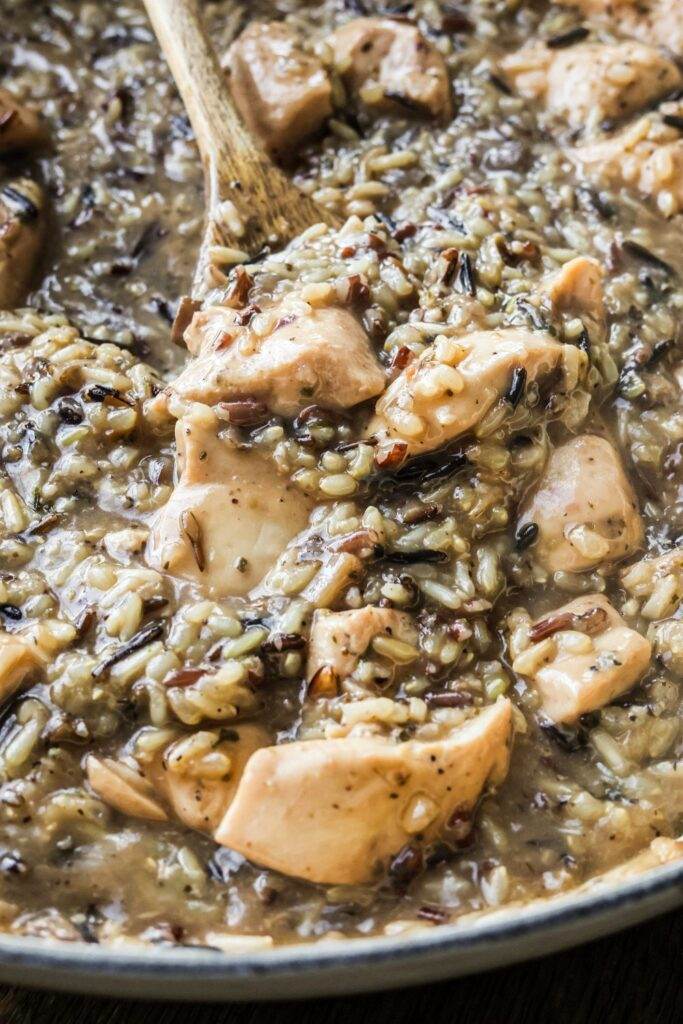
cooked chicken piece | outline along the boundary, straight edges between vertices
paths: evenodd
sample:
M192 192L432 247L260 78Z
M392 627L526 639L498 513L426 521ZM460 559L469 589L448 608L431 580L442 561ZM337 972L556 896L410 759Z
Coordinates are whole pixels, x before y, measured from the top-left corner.
M602 594L582 596L538 620L530 629L531 644L516 657L512 665L513 671L529 679L540 695L542 712L555 723L572 723L585 713L601 708L632 687L646 671L651 658L651 644L628 625Z
M410 615L388 608L368 606L362 608L333 613L325 610L315 611L311 628L307 672L310 681L322 667L332 669L338 679L343 679L352 674L360 658L374 639L379 636L398 640L414 646L417 641L417 631Z
M647 114L628 127L605 139L569 151L569 156L589 178L612 187L627 186L654 200L660 212L669 218L683 210L683 139L678 128L665 122L662 117L683 118L683 102L664 103L656 113Z
M97 795L107 804L127 816L155 821L166 821L167 815L163 808L154 798L153 789L141 773L128 764L109 758L100 758L90 754L86 761L86 772L89 784Z
M261 749L250 758L233 802L213 838L265 867L321 884L359 884L370 882L407 843L431 842L442 835L447 839L449 822L455 814L470 814L487 782L498 785L508 772L511 738L511 704L503 698L440 741L425 742L413 741L396 743L378 737L301 741Z
M374 354L368 337L360 324L348 310L335 306L315 308L294 295L259 316L247 326L240 326L241 314L226 307L215 307L196 314L184 335L188 348L194 357L167 391L183 398L210 404L247 398L265 403L272 412L291 417L312 403L335 409L347 408L381 393L385 384L385 375Z
M678 0L557 0L558 4L577 8L587 15L605 15L610 28L617 28L621 33L638 38L645 42L664 46L677 55L683 54L683 7Z
M152 526L146 557L153 567L198 582L209 596L245 595L257 583L277 559L288 543L307 523L311 503L293 484L277 475L273 464L254 452L240 451L217 436L218 422L209 409L182 417L175 426L180 472L180 478L167 505L160 510Z
M457 339L440 337L420 357L405 368L378 401L375 415L367 429L367 434L374 434L386 441L395 439L406 443L408 456L430 451L475 428L497 401L504 399L515 380L521 383L521 393L510 405L511 410L523 396L524 387L535 381L541 383L558 369L563 368L563 381L558 383L555 392L570 392L575 386L586 357L577 347L560 344L546 332L512 328L485 332L474 332Z
M565 49L551 49L542 44L533 44L504 58L501 67L508 80L522 96L542 102L548 111L563 119L572 127L593 130L606 120L621 118L643 109L651 102L665 95L683 83L683 79L675 63L654 47L635 42L607 44L585 42Z
M616 451L608 441L595 435L581 435L553 450L537 488L523 505L517 530L534 523L538 529L537 538L531 550L533 559L550 572L581 572L590 568L615 562L634 552L642 544L643 530L636 497L625 474Z
M252 22L229 49L225 62L228 71L230 87L237 109L249 128L271 155L279 159L291 159L301 141L320 129L332 112L332 90L329 78L320 60L305 50L294 32L282 22Z
M212 834L223 818L233 799L247 761L255 751L271 742L270 735L261 727L252 723L226 730L220 747L226 751L230 763L229 774L215 778L197 778L182 765L179 771L174 762L174 755L178 755L176 760L182 760L182 755L178 748L185 740L172 744L153 764L146 774L156 791L161 794L179 820L190 828Z
M44 664L37 647L21 635L8 633L0 629L0 701L4 702L15 693L30 673Z
M44 196L40 187L34 182L27 179L18 179L4 186L0 191L0 308L10 308L20 305L29 289L35 273L42 246L45 224Z
M392 103L404 109L417 109L435 116L449 113L451 108L449 79L444 59L438 50L430 44L414 25L387 18L368 17L355 19L343 25L332 34L328 41L333 52L336 66L349 90L370 105L385 106Z
M47 141L48 135L46 127L39 115L29 107L22 104L7 90L0 88L0 154L11 153L30 149L44 145Z
M593 258L580 256L570 260L545 283L545 290L557 312L565 312L590 318L597 323L604 321L605 311L603 281L605 272L601 264Z

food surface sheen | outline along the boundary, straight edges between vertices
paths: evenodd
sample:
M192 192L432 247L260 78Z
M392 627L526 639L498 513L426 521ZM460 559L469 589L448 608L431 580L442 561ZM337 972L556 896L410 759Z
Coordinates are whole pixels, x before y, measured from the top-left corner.
M555 3L216 0L201 11L245 129L339 228L316 224L283 248L244 253L231 202L220 209L234 243L210 248L212 292L202 303L188 294L204 221L203 173L194 138L140 0L124 4L0 2L9 31L0 51L0 931L45 940L144 949L208 947L232 956L288 943L408 935L607 886L681 860L683 660L683 250L683 5L657 0L565 0Z

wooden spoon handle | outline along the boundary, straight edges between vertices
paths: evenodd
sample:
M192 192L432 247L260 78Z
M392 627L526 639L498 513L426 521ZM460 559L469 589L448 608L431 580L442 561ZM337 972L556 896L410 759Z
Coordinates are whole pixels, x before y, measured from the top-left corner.
M145 0L145 4L154 29L175 81L194 131L204 166L216 161L219 156L225 161L234 161L236 153L247 158L257 145L244 127L235 109L215 52L202 25L196 0ZM223 151L224 140L229 140L229 151Z
M204 292L216 284L211 278L211 259L216 246L236 248L254 256L266 246L279 246L316 222L323 221L334 226L338 220L295 188L244 126L233 104L224 74L202 24L196 0L144 0L147 11L182 98L195 134L205 173L207 222L195 278L195 294Z

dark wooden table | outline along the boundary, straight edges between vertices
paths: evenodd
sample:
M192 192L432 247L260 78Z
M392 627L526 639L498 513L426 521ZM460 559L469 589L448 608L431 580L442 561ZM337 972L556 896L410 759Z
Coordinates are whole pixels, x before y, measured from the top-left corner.
M219 1024L433 1024L594 1024L683 1024L683 919L679 911L627 932L546 959L447 983L370 996L272 1004L231 1004L207 1006L133 1002L48 994L18 989L0 989L0 1024Z

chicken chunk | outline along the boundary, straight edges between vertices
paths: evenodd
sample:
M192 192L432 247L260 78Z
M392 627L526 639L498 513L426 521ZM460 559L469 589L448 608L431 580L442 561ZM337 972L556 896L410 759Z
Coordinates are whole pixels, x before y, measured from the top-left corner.
M329 78L320 60L305 50L294 32L283 22L252 22L242 33L229 50L225 61L234 102L245 123L272 156L282 160L291 159L300 143L320 129L332 112L332 90Z
M220 745L221 752L229 761L228 773L213 778L209 769L206 779L193 773L192 766L184 764L182 745L186 743L184 739L172 744L156 759L146 774L155 790L160 793L177 818L187 827L212 834L223 818L233 799L246 764L253 753L270 742L270 737L264 729L254 724L246 724L226 731Z
M440 338L417 359L404 369L377 403L375 415L368 427L368 432L387 442L393 439L404 442L408 456L430 451L475 428L496 402L505 398L514 377L522 382L522 387L536 381L541 383L559 369L563 370L563 379L554 390L570 392L576 384L586 357L578 348L559 343L546 332L512 328L485 332L474 332L459 339Z
M639 110L681 85L683 79L675 63L654 47L631 41L613 44L583 43L564 49L553 49L541 44L534 44L504 58L501 67L508 80L522 96L542 102L547 110L565 121L570 127L595 130L602 122L625 117Z
M48 137L46 128L42 120L37 113L30 108L20 103L8 90L0 88L0 154L12 153L31 149L44 145Z
M311 505L307 498L287 480L278 476L273 466L256 453L240 451L217 436L218 422L209 409L180 418L176 426L176 438L180 468L180 478L168 503L161 509L153 523L147 548L147 560L154 567L202 584L206 593L212 596L244 595L257 583L277 559L291 539L306 525Z
M632 36L648 43L665 46L673 53L679 55L683 54L683 7L678 0L556 0L560 5L577 8L586 15L598 17L604 15L610 28L617 28L622 34Z
M385 375L373 352L369 338L356 318L346 309L334 306L314 308L294 294L247 325L241 326L241 314L226 307L215 307L196 314L185 334L186 345L195 356L168 391L182 398L211 404L248 397L265 403L273 413L291 417L312 403L334 409L345 409L381 393L385 384Z
M530 630L531 645L520 653L513 662L513 671L529 679L540 695L542 712L552 721L558 723L573 723L582 715L601 708L631 688L643 676L650 662L651 644L628 625L602 594L582 596L536 622Z
M444 59L438 50L430 44L414 25L387 18L366 17L355 19L343 25L333 33L329 40L337 68L349 90L370 106L397 105L404 109L416 109L435 116L449 113L451 108L449 79Z
M45 205L43 192L36 183L27 179L19 179L6 184L0 191L0 308L10 308L20 305L25 298L34 277L41 252L45 226Z
M344 679L352 674L363 654L375 637L382 636L402 641L414 645L417 641L417 631L411 618L408 614L388 608L368 606L362 608L333 613L323 610L316 611L313 618L310 637L307 673L309 680L314 678L322 667L332 669L338 679Z
M580 256L569 261L546 282L545 290L556 311L570 313L583 317L587 317L597 323L603 322L605 317L604 288L603 290L604 269L598 261L592 258Z
M538 529L535 543L530 550L535 561L549 571L581 572L598 565L607 565L632 554L643 542L643 529L636 497L627 479L616 451L608 441L595 435L581 435L553 450L537 488L523 506L518 523L518 530L534 523Z
M508 772L511 738L511 704L503 698L439 741L395 743L378 737L302 741L265 748L251 756L232 804L215 835L216 841L240 852L255 863L300 878L323 884L359 884L371 881L406 844L448 837L448 826L454 815L470 814L487 782L497 786Z
M42 666L43 660L40 656L38 648L21 635L8 633L0 629L0 701L5 702L15 693L32 671Z
M664 103L656 113L647 114L628 127L604 139L569 151L570 158L589 179L611 187L625 186L634 189L655 202L660 212L670 218L683 210L683 139L678 128L666 123L664 117L683 118L683 102Z

